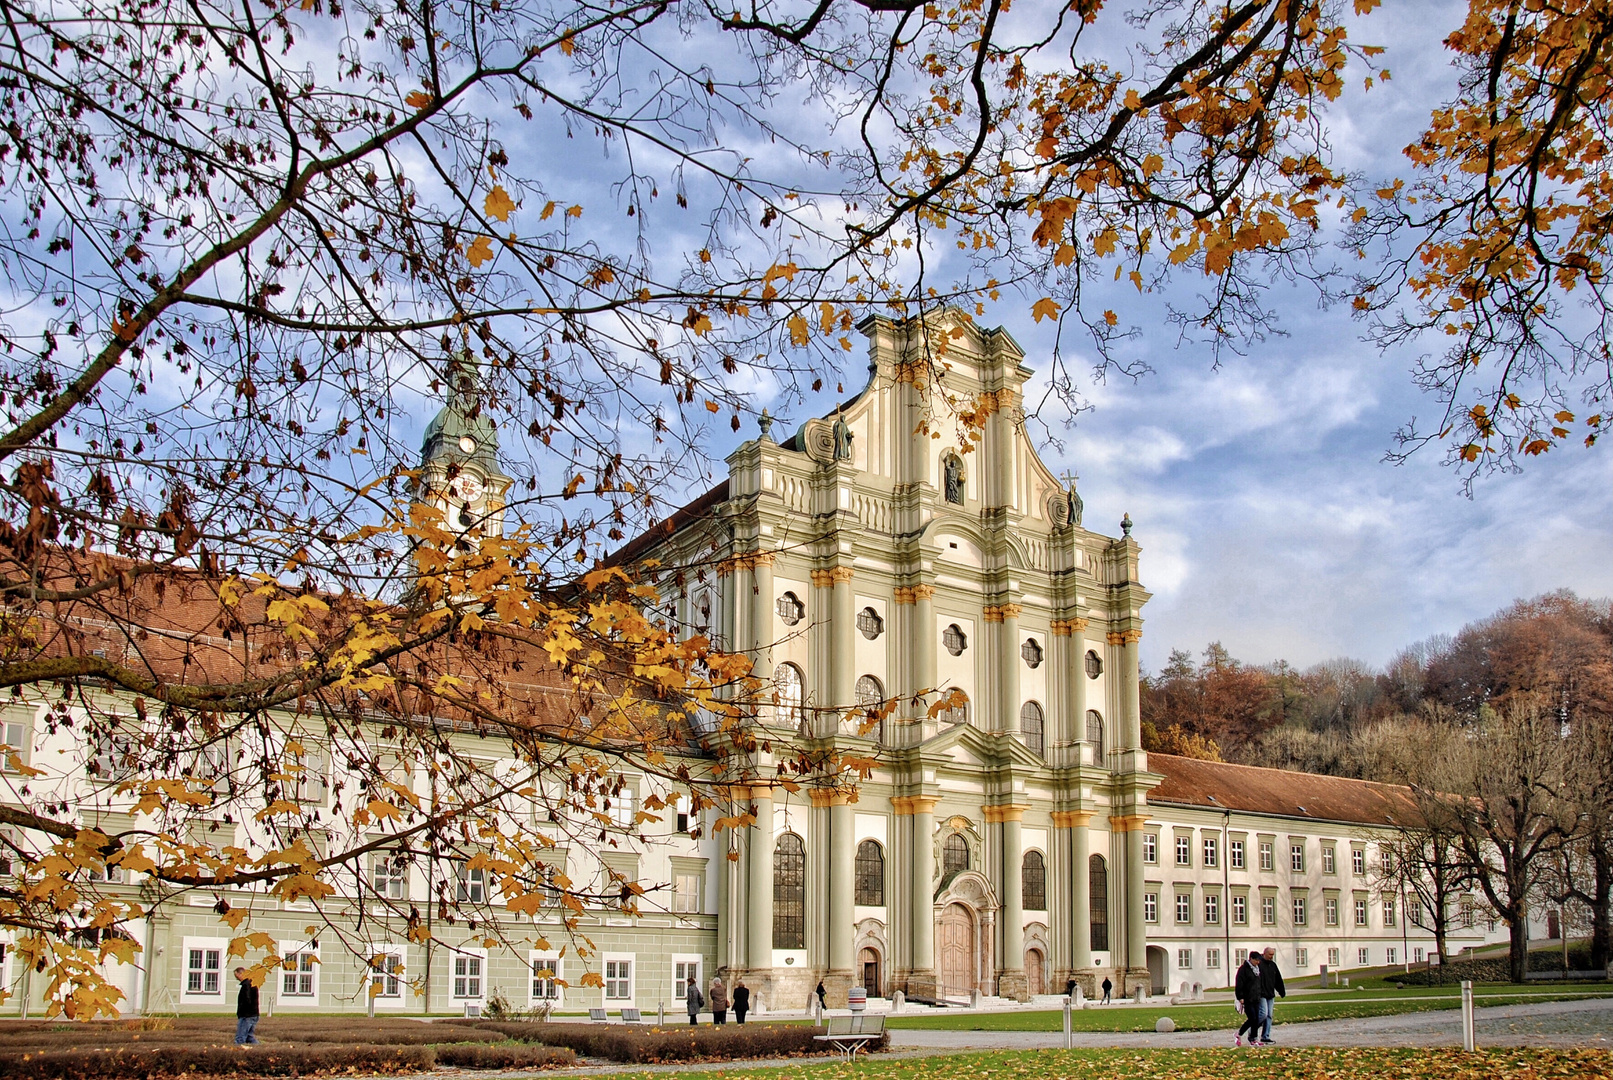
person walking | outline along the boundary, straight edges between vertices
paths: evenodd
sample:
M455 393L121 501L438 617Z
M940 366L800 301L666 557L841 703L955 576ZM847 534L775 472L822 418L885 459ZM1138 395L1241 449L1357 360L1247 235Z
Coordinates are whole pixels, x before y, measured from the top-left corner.
M818 1000L819 1005L820 1015L826 1008L826 989L821 979L817 985L814 992Z
M1077 981L1072 976L1067 981L1064 993L1065 997L1073 997L1077 986Z
M1262 986L1262 1044L1273 1044L1272 1029L1275 998L1280 995L1286 998L1286 990L1282 976L1275 959L1276 950L1272 947L1266 947L1260 969Z
M720 977L714 977L711 981L709 989L709 1002L712 1012L714 1025L725 1025L727 1011L729 1003L727 991Z
M236 1045L257 1045L259 1041L254 1033L259 1019L259 989L248 976L247 968L238 966L233 970L239 984L237 1003L237 1024L235 1040Z
M1113 987L1110 977L1106 976L1101 985L1103 992L1102 1004L1111 1004L1111 994Z
M742 978L737 978L732 993L732 1006L738 1024L744 1024L747 1013L750 1007L750 992L743 982Z
M697 979L691 978L688 982L688 986L686 994L686 1010L692 1026L698 1024L698 1015L705 1003L704 998Z
M1243 1047L1243 1038L1246 1031L1250 1033L1250 1046L1258 1045L1260 1019L1262 1014L1262 983L1260 969L1262 957L1260 952L1251 950L1246 960L1239 967L1235 977L1234 990L1238 1009L1244 1016L1235 1035L1234 1047Z

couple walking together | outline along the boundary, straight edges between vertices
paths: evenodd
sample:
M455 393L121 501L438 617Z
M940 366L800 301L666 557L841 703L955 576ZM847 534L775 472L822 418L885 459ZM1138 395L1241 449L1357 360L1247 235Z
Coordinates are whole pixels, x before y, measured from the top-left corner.
M1235 991L1239 1011L1245 1015L1235 1037L1235 1046L1244 1046L1243 1036L1245 1031L1249 1032L1249 1046L1271 1045L1272 1014L1275 998L1280 995L1286 997L1286 990L1281 973L1275 960L1275 948L1268 947L1263 952L1251 951L1247 960L1240 966L1236 976Z

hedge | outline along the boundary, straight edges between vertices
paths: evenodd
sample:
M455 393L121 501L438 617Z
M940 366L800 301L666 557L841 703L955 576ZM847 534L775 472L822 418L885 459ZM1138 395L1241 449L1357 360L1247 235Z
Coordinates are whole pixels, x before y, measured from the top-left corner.
M523 1022L452 1021L496 1032L515 1040L567 1047L579 1055L630 1064L800 1056L834 1052L826 1044L813 1039L824 1030L803 1025L742 1024L656 1027L625 1024ZM868 1049L884 1049L889 1036Z
M50 1051L0 1055L0 1080L159 1080L184 1074L219 1076L287 1076L341 1072L398 1073L429 1070L436 1062L431 1048L424 1046L369 1046L292 1047L262 1046L246 1048L223 1046L135 1048L127 1046L110 1049Z
M521 1043L500 1043L491 1045L480 1043L453 1043L434 1047L435 1060L438 1065L488 1069L501 1068L519 1068L526 1069L553 1066L570 1066L576 1064L576 1056L569 1048Z

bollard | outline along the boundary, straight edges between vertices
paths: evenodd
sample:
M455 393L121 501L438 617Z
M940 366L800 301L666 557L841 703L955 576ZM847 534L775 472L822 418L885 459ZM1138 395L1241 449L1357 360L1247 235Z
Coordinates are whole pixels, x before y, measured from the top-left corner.
M1063 1007L1063 1026L1064 1046L1066 1050L1072 1049L1073 1045L1072 1034L1072 1000L1066 997Z
M1475 1030L1472 980L1463 980L1461 984L1462 998L1462 1018L1463 1046L1465 1051L1471 1052L1475 1050Z
M665 1001L659 1002L658 1017L658 1025L663 1027L666 1025L665 1008Z

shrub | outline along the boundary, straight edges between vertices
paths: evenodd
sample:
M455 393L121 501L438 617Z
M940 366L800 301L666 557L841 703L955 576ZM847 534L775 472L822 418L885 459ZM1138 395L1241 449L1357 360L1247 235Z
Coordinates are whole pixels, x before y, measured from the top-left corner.
M176 1046L142 1047L124 1046L107 1050L76 1050L0 1054L0 1080L160 1080L186 1073L213 1076L287 1076L343 1072L395 1073L428 1070L435 1064L432 1049L422 1046L388 1046L302 1047L266 1045L252 1048L230 1046Z
M435 1061L440 1065L482 1069L505 1068L537 1068L553 1066L568 1066L576 1064L576 1055L567 1048L523 1043L457 1043L434 1046Z
M633 1064L683 1061L720 1060L811 1055L833 1052L827 1045L812 1038L822 1030L803 1025L771 1025L765 1024L650 1027L624 1024L547 1023L500 1023L484 1021L453 1021L457 1024L472 1024L522 1042L537 1042L566 1047L583 1056ZM868 1049L884 1049L886 1039Z

